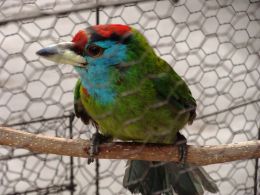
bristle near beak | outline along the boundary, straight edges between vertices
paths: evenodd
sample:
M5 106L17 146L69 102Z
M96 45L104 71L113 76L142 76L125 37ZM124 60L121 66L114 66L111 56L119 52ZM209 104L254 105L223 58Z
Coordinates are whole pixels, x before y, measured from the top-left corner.
M87 65L87 62L84 57L83 57L75 52L75 44L72 42L63 42L58 44L49 46L40 50L36 52L36 54L49 60L52 61L63 64L70 64L70 65L83 67Z

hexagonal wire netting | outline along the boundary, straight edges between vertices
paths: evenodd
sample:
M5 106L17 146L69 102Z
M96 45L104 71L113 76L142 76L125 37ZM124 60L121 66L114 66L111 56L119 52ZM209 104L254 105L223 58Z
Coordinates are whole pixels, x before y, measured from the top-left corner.
M53 0L26 0L22 1L0 1L0 81L1 85L0 94L0 121L2 125L7 125L35 133L40 133L64 137L78 137L89 138L93 128L82 125L80 121L72 117L73 107L73 89L78 77L70 66L58 65L38 57L35 52L39 49L50 44L68 40L79 30L95 24L98 20L101 24L110 23L117 23L128 24L140 30L147 38L157 54L167 61L188 84L198 104L197 117L192 126L188 126L182 131L188 139L188 143L201 145L210 144L223 144L258 139L259 135L260 77L259 55L260 47L260 3L256 0L180 0L177 4L169 0L136 2L132 0L118 1L93 1L67 0L63 1ZM119 194L130 194L121 186L125 167L125 161L113 160L99 160L99 163L88 165L85 159L43 154L33 154L25 150L0 147L0 194ZM258 160L246 160L207 166L205 168L216 181L220 190L219 194L258 194Z

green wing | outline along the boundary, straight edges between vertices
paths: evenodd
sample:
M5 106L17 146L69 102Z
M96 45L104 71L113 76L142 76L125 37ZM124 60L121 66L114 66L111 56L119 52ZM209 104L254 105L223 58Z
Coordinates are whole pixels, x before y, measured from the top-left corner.
M84 107L81 99L80 92L81 84L81 80L79 79L76 84L74 91L74 107L75 115L82 120L83 123L88 125L88 124L92 123L93 125L97 126L97 124L91 117L88 113L86 109Z
M191 92L188 87L184 80L172 69L169 64L161 59L159 61L159 67L160 71L157 75L153 77L153 83L158 95L160 96L160 98L168 100L170 104L174 106L176 108L186 112L189 112L190 114L188 122L191 125L196 116L196 102L194 98L192 96Z

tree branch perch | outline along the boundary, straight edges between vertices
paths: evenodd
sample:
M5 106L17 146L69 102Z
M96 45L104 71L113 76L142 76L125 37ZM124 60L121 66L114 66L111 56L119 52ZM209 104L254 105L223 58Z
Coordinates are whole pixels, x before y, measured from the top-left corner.
M89 145L89 141L80 139L68 139L48 136L44 135L28 133L20 130L16 130L8 127L0 127L0 144L17 148L23 148L31 151L32 152L53 154L87 158L88 156L87 152ZM195 146L189 145L188 147L187 162L194 165L204 165L228 162L236 160L242 160L256 158L260 158L260 140L255 141L249 141L231 144L212 146ZM97 156L97 158L112 159L125 159L138 160L161 161L169 161L178 162L178 147L170 145L143 144L139 143L123 142L114 142L100 145L100 152Z

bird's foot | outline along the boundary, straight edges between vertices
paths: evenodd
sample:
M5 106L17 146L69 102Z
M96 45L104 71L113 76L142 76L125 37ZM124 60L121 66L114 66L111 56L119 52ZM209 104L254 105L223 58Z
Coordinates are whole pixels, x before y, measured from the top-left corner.
M184 164L186 160L187 156L187 140L182 134L178 132L177 134L177 138L175 144L177 147L178 145L179 157L179 162L182 164Z
M99 152L99 145L106 142L112 138L103 135L97 132L93 134L90 140L90 146L88 152L89 153L88 164L92 163L94 160L94 156L98 154Z

